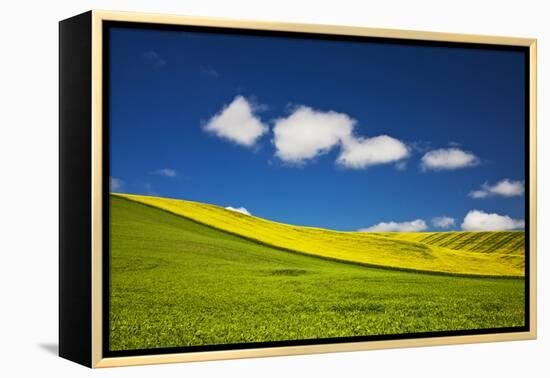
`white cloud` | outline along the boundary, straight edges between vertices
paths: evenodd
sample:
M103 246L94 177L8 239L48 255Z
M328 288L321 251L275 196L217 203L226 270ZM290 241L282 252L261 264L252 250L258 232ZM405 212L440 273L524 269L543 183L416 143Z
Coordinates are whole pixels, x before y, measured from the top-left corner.
M151 65L156 68L159 68L166 65L166 60L163 59L157 52L153 51L146 51L143 55L146 61L147 62Z
M124 183L121 179L113 177L110 177L110 190L111 192L115 192L120 190L123 188L124 184Z
M432 219L432 223L434 227L446 229L447 228L449 228L455 224L455 219L451 217L446 216L442 216L440 217L436 217Z
M421 166L423 170L451 170L479 165L479 158L474 155L473 153L456 148L449 148L447 149L439 149L430 151L424 154L422 158Z
M483 184L481 189L472 191L469 193L470 197L478 199L498 195L506 197L519 196L524 194L524 181L515 181L507 179L504 179L491 186L487 182Z
M466 215L461 226L463 230L470 231L486 231L509 230L524 228L524 219L513 219L506 215L501 215L494 213L488 213L478 210L471 210Z
M492 193L504 196L520 196L524 194L524 181L514 181L506 179L500 181L489 189Z
M410 149L415 151L419 153L424 153L430 150L431 148L431 143L427 141L420 140L418 141L409 142L408 145Z
M407 169L407 161L403 161L405 160L401 161L400 161L395 164L395 169L397 169L399 171L403 171Z
M403 142L386 135L369 138L354 137L353 132L356 121L346 114L332 111L325 112L315 110L306 106L299 106L286 118L277 119L273 130L274 134L274 142L277 157L286 162L301 164L327 152L336 147L340 147L340 154L337 160L338 164L347 168L363 169L371 165L395 162L407 156L409 151Z
M212 78L216 79L220 77L220 75L218 71L211 67L201 67L200 70L201 73Z
M162 168L164 169L159 169L151 173L158 175L168 177L175 177L177 176L177 172L173 169L167 168Z
M285 162L302 163L328 151L339 144L342 139L350 136L356 121L345 114L332 111L326 112L317 111L305 106L299 106L289 117L277 119L273 130L274 134L274 142L276 149L276 156Z
M408 150L404 143L394 138L384 135L368 138L360 138L348 137L342 141L343 148L341 154L337 160L338 164L349 168L362 169L372 165L394 162L402 159L408 156Z
M231 210L232 211L241 213L247 215L251 215L251 214L246 208L242 207L235 208L230 206L226 207L227 210Z
M260 119L254 115L254 111L258 109L242 96L236 96L233 101L210 119L204 127L205 130L218 136L229 140L240 145L250 147L254 146L258 139L268 131L268 127L262 123Z
M415 219L417 220L402 222L382 222L370 227L358 230L358 231L363 232L418 232L427 229L427 225L425 221L421 219Z
M476 199L485 198L489 196L489 192L485 190L474 190L469 193L469 196Z

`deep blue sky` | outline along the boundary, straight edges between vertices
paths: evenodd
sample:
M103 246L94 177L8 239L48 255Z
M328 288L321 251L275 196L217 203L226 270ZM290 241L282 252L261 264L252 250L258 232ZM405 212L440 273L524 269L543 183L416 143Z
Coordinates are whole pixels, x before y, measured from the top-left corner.
M235 207L244 206L254 215L282 222L354 231L381 222L423 219L427 222L434 217L446 215L455 218L457 230L468 210L476 209L524 219L523 196L474 199L467 195L485 182L493 184L502 179L524 180L524 56L521 52L404 45L329 41L113 28L110 42L110 88L111 176L123 182L119 191L185 199ZM344 113L357 120L356 133L362 136L390 135L412 147L406 170L398 170L391 164L377 165L361 170L346 169L334 163L340 152L337 148L299 167L282 162L276 158L272 132L263 135L254 148L244 147L205 132L202 125L234 99L237 94L266 107L256 114L272 128L274 119L288 116L293 106L304 105L320 110ZM446 171L421 171L419 161L427 150L449 147L449 143L458 143L461 149L474 153L481 161L478 166ZM166 168L176 170L176 177L166 177L153 172Z

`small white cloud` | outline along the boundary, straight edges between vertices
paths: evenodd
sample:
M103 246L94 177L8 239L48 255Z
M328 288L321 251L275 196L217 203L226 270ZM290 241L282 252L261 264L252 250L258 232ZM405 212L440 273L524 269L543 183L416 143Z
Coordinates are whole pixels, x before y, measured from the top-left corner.
M408 145L410 149L419 153L424 153L430 150L431 148L431 142L420 140L418 141L409 142Z
M340 154L337 160L338 165L348 168L363 169L373 165L395 162L408 156L408 150L404 143L390 136L384 135L369 138L355 137L353 133L356 121L347 114L330 111L319 111L306 106L299 106L286 118L277 119L273 128L276 156L283 161L296 164L301 164L327 152L336 147L340 147Z
M242 207L235 208L230 206L226 207L227 210L231 210L232 211L241 213L247 215L251 215L251 214L246 208Z
M403 171L407 169L407 161L400 161L395 164L395 169L399 171Z
M166 60L163 59L157 52L153 51L146 51L143 55L146 62L156 68L159 68L166 65Z
M121 179L113 177L110 177L110 191L113 192L119 191L123 189L124 183Z
M442 216L440 217L436 217L432 219L432 223L434 227L445 229L449 228L455 224L455 219L451 217L446 216Z
M489 193L488 191L484 190L474 190L469 193L469 196L476 199L484 198L488 197Z
M370 227L358 230L358 231L363 232L418 232L427 229L427 225L425 221L421 219L415 219L417 220L402 222L382 222Z
M354 125L356 121L345 114L332 111L326 112L317 111L309 107L299 105L289 117L277 119L273 128L274 138L274 143L276 150L276 156L284 161L294 163L302 163L328 151L339 144L342 139L351 135Z
M494 213L488 213L478 210L471 210L466 215L461 226L463 230L470 231L499 231L518 229L524 228L524 219L513 219L506 215L501 215Z
M337 161L339 164L348 168L363 169L369 166L373 165L389 163L398 161L408 156L408 150L404 143L396 139L386 135L383 135L370 138L355 138L351 136L342 140L343 149Z
M514 181L505 179L500 181L496 184L490 188L490 192L499 195L508 197L509 196L520 196L524 194L524 181Z
M173 169L167 168L162 168L164 169L159 169L155 171L152 172L152 174L158 175L166 177L175 177L177 176L177 172Z
M207 76L208 76L215 79L220 77L220 75L218 71L211 67L201 67L200 70L200 72Z
M516 196L522 196L525 190L523 181L515 181L507 179L504 179L491 186L487 182L483 184L481 189L472 191L469 194L470 197L478 199L485 198L498 195L499 196L509 197Z
M260 119L254 115L254 111L258 109L254 106L242 96L236 96L234 100L228 105L223 108L219 113L215 115L205 124L204 129L209 132L222 138L227 139L240 145L250 147L254 146L258 139L268 131L268 127L262 123Z
M433 150L424 154L422 158L421 166L423 170L454 170L456 169L474 166L479 164L479 158L472 153L458 148L450 148L446 149L441 149Z

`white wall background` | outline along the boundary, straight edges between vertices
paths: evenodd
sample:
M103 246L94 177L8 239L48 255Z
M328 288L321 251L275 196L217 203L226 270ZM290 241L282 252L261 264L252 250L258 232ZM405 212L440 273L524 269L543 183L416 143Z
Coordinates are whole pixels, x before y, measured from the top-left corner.
M0 280L1 294L0 317L0 375L8 377L45 375L75 377L94 375L103 377L260 376L266 377L315 376L361 376L384 377L403 376L420 377L549 377L550 336L547 307L544 298L548 296L548 265L550 217L548 162L550 158L548 122L550 102L549 68L550 64L550 28L546 1L468 0L452 1L436 0L324 1L276 0L253 1L239 0L162 0L32 1L2 1L0 29L0 173ZM55 356L57 340L57 222L58 160L57 107L58 21L93 8L308 23L319 23L466 33L535 37L539 39L539 206L539 340L532 341L330 354L125 368L91 371Z

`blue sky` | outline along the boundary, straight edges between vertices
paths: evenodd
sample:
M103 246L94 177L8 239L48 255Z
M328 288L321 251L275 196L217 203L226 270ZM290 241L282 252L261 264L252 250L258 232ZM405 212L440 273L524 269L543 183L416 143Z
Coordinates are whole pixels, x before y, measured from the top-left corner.
M111 191L186 199L245 209L253 215L287 223L345 230L451 230L514 229L523 227L524 209L524 54L518 51L507 51L316 40L112 28L110 43L110 91Z

